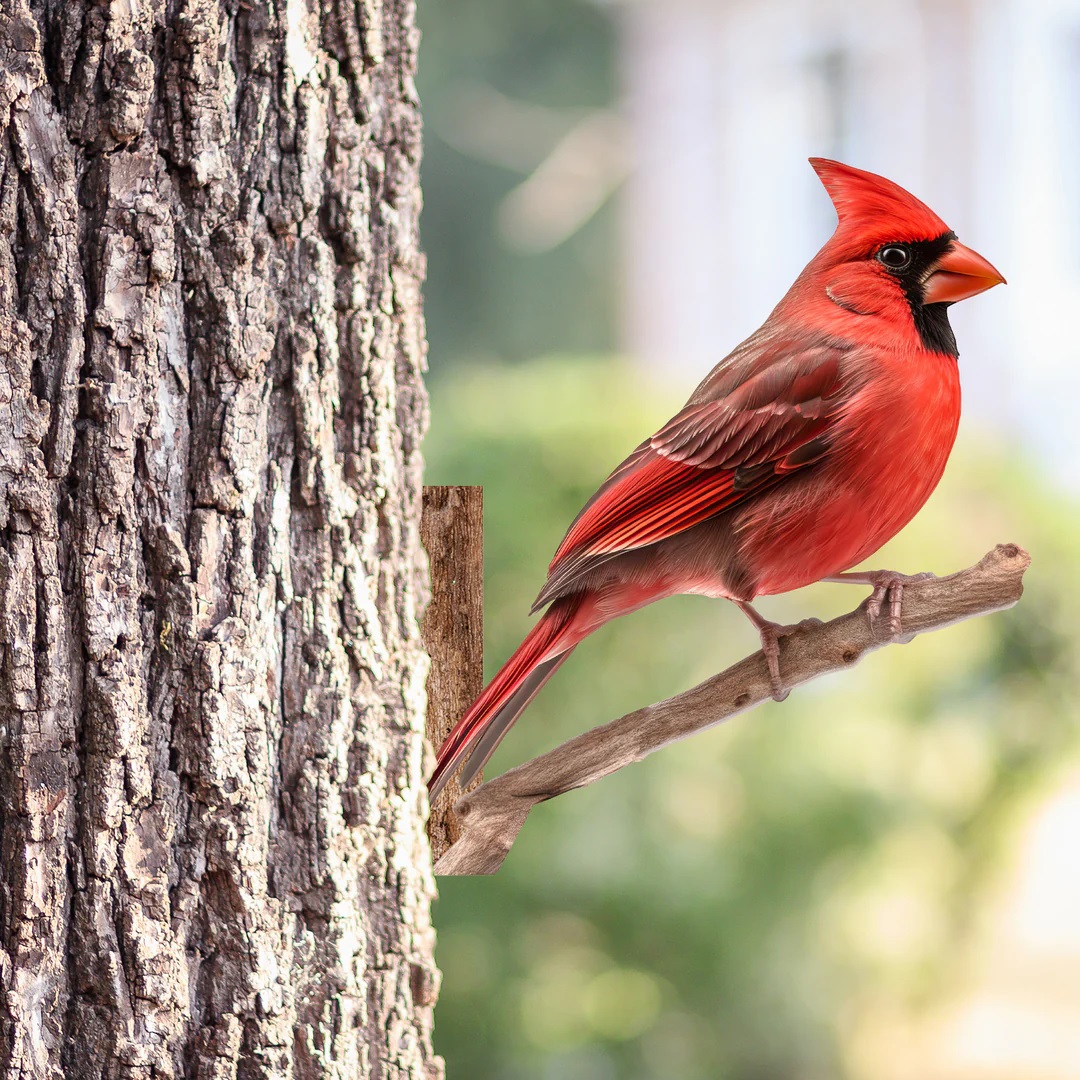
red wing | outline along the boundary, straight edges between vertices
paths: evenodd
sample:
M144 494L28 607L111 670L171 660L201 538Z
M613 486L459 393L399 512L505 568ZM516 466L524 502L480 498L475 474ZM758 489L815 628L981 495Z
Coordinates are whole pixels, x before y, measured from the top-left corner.
M564 591L582 572L619 553L652 544L690 528L732 506L786 474L819 458L827 448L826 432L844 400L840 349L819 347L762 364L760 354L743 359L741 372L722 366L702 386L683 410L620 465L576 518L550 564L549 579L537 602L538 606Z

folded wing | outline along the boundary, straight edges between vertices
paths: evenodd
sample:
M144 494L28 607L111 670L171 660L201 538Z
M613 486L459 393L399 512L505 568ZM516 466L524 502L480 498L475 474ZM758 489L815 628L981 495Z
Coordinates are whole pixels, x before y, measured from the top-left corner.
M548 580L533 610L575 589L582 577L618 554L658 542L701 523L820 459L829 449L829 429L846 402L850 387L848 350L838 344L812 345L776 341L746 354L735 354L708 378L682 410L650 439L637 448L610 476L574 521L550 563Z

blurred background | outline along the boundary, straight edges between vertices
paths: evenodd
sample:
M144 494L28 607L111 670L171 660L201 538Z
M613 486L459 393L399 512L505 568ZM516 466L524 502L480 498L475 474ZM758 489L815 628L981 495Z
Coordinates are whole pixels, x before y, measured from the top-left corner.
M436 1041L454 1080L1078 1080L1080 1066L1080 345L1072 326L1080 285L1080 0L610 0L420 0L420 81L427 128L424 173L432 414L427 482L484 484L486 507L486 669L490 676L529 628L528 609L567 524L611 467L679 407L701 376L759 324L834 226L831 205L804 159L819 153L885 174L914 191L1005 273L1011 284L954 308L966 402L959 442L941 487L918 518L875 562L909 572L959 570L1000 540L1021 543L1034 557L1019 606L876 654L853 671L815 684L534 811L500 873L491 879L442 879L436 916L443 978ZM490 764L490 776L597 723L684 689L758 648L754 632L729 604L685 596L654 605L587 640L529 710ZM860 588L823 585L761 604L778 621L839 614L862 600Z

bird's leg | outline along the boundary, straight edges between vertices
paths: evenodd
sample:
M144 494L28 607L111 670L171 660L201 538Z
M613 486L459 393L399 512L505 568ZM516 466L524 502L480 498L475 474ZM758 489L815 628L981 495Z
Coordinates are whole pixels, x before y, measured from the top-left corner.
M815 618L806 619L797 624L783 625L768 620L753 608L750 602L735 600L736 604L751 621L759 633L762 649L767 661L773 699L779 702L784 700L790 692L784 685L780 675L779 662L779 640L792 634L803 627L821 625L821 621Z
M846 572L824 579L829 582L870 584L874 589L867 601L867 611L871 627L882 612L883 607L887 602L887 629L891 638L900 638L902 633L902 605L904 588L910 584L935 578L934 574L927 572L914 575L905 575L892 570Z

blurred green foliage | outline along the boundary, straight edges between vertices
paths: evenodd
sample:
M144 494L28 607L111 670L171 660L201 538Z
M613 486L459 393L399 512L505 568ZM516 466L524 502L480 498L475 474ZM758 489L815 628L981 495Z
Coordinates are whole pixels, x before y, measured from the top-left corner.
M875 562L902 570L949 572L972 562L997 540L1023 543L1035 557L1019 607L876 653L854 670L808 687L534 811L501 872L491 879L444 879L436 915L443 980L435 1037L453 1080L876 1080L873 1063L889 1051L865 1046L880 1017L918 1011L954 986L1020 812L1076 754L1080 511L1040 483L1035 465L966 426L944 482L924 512ZM524 253L500 229L500 208L587 110L609 106L617 98L615 37L610 7L581 0L419 0L421 93L426 123L423 233L430 266L426 298L433 378L427 482L484 484L486 507L487 670L490 675L522 638L548 560L578 508L621 457L672 414L691 387L660 389L623 360L567 357L534 361L544 353L603 353L613 348L618 238L610 204L550 251ZM489 776L595 724L685 688L756 649L756 634L730 604L684 596L647 608L587 640L524 716L491 763ZM761 604L774 618L829 617L854 607L865 593L856 587L820 586Z
M423 240L428 256L428 283L425 301L432 371L441 371L464 359L524 360L549 351L611 349L614 338L616 276L612 255L616 245L614 210L607 205L564 243L542 254L518 251L500 235L497 210L502 200L538 166L586 109L607 106L615 99L615 34L608 10L587 0L514 0L508 4L481 0L419 0L418 23L423 30L418 79L425 119ZM497 93L508 107L497 125L479 105Z
M1080 584L1080 512L1042 485L1030 464L965 427L945 480L923 513L874 562L894 569L946 573L970 564L997 540L1021 542L1035 557L1021 605L867 657L857 669L796 690L787 702L758 709L533 812L500 874L488 879L442 879L436 917L444 979L437 1014L437 1044L452 1080L818 1080L872 1077L850 1048L876 1014L917 1009L948 991L1021 807L1077 750L1077 623L1073 602ZM433 380L427 482L485 485L487 673L492 674L531 625L527 612L563 531L588 495L624 454L668 417L691 387L663 392L618 360L561 358L511 367L472 365ZM659 603L604 629L580 647L502 745L489 775L616 715L679 691L758 648L753 630L729 604L686 596ZM865 592L857 587L823 585L762 603L774 618L828 617L856 606Z

